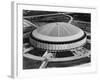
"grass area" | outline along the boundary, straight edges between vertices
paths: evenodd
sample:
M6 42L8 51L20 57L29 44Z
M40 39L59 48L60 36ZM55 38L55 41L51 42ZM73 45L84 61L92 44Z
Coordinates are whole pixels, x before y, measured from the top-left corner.
M55 67L66 67L79 65L83 64L88 63L90 62L90 58L86 57L84 58L83 58L75 60L69 61L57 62L49 62L47 66L48 68Z
M40 61L30 59L23 57L23 69L38 69L40 66L42 62Z

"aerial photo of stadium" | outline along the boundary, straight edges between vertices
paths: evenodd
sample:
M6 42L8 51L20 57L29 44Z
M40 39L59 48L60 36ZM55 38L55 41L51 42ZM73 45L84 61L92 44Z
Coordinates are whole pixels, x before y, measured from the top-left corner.
M43 11L27 10L23 10L23 69L34 69L49 68L72 67L76 66L87 65L89 66L91 62L91 14L89 13L83 13L69 12Z

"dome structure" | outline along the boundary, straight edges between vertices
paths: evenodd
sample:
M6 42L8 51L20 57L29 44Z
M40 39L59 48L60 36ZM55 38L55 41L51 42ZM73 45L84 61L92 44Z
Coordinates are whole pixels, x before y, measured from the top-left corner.
M32 32L30 39L31 44L36 47L39 48L49 50L55 51L59 51L66 50L78 47L83 45L86 41L86 35L84 31L77 27L69 23L61 22L55 22L53 23L49 23L40 27L39 27Z

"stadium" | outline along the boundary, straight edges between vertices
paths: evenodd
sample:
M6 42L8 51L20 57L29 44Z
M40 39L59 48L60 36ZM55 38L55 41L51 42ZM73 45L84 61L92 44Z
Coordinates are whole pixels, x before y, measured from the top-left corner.
M85 64L89 64L91 62L90 51L90 41L91 37L90 32L90 14L80 13L73 13L57 12L35 11L30 11L24 10L23 13L23 51L23 68L26 69L33 69L44 68L61 67L65 67L76 66ZM41 13L41 14L38 13L42 12Z

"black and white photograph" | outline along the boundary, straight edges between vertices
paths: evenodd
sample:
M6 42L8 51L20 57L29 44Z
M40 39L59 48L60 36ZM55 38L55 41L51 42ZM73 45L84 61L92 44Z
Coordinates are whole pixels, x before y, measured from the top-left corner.
M31 10L23 9L22 13L23 17L22 19L23 31L23 70L34 69L39 69L56 68L79 67L91 66L91 13L75 12L70 12L66 10L65 12L55 11L36 10Z
M17 2L13 4L13 11L12 16L13 14L14 18L12 18L12 38L13 38L12 42L14 43L12 46L12 71L11 73L13 77L21 77L46 76L53 76L82 73L95 72L96 70L96 48L94 43L95 37L94 38L95 33L96 21L96 12L95 8L84 7L78 7L70 6L66 5L66 6L49 5L45 5L22 3L17 3Z
M1 21L0 26L1 26L0 30L1 38L0 44L1 48L0 49L1 55L0 59L1 63L0 68L0 80L13 80L11 79L18 80L100 80L100 68L99 70L100 62L100 44L99 46L100 40L100 8L100 0L1 0L0 9L1 7L1 18L0 16Z

